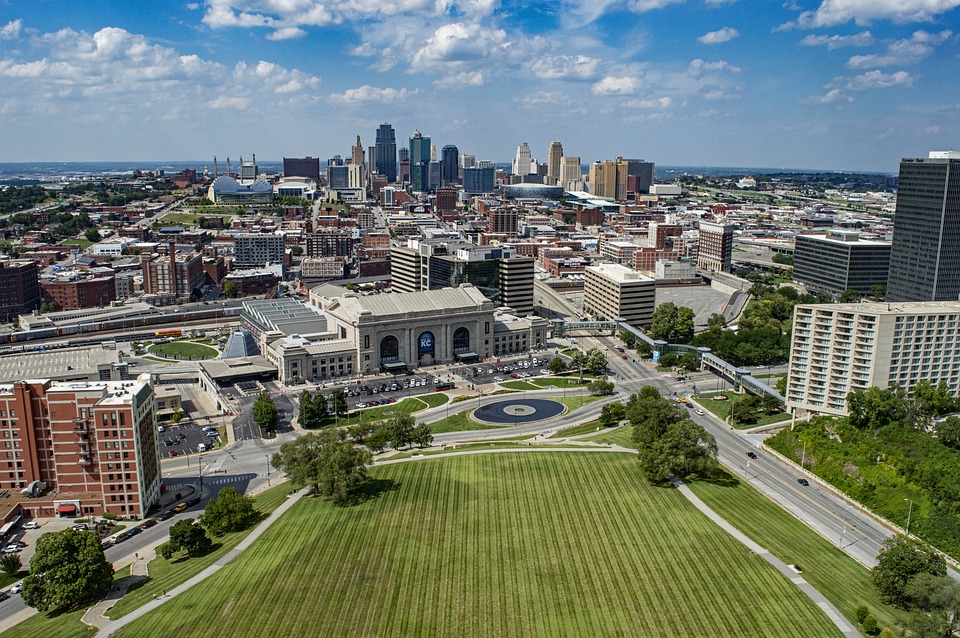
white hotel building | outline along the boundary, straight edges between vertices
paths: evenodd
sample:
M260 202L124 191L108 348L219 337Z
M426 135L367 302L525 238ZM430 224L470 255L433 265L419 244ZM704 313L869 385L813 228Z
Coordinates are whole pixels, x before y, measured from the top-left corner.
M846 396L851 391L896 384L904 387L909 394L917 382L926 380L935 385L944 380L955 397L960 391L960 302L932 302L892 303L868 303L799 305L795 307L790 360L787 382L786 403L800 414L808 412L847 415Z

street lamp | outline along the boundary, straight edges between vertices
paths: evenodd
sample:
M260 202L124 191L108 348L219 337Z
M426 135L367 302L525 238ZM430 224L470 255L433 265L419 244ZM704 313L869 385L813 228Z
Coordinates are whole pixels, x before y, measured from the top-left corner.
M912 499L904 498L905 501L909 501L909 505L908 516L906 527L906 535L909 536L909 532L911 520L913 503Z
M203 458L201 454L198 458L197 467L198 465L198 475L199 487L198 492L202 494L202 460Z
M845 520L846 516L850 509L854 506L851 503L843 512L842 527L840 536L839 547L842 551L843 547L843 538L845 531Z
M268 483L268 488L270 485L270 459L268 454L265 454L266 466L266 471Z

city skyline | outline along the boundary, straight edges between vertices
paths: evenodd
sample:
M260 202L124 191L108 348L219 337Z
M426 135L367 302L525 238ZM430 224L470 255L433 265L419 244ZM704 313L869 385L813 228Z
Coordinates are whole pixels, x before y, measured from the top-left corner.
M203 3L158 1L147 8L112 1L96 0L81 5L42 2L20 7L8 2L0 26L0 161L117 161L141 158L175 159L258 155L264 158L346 155L358 135L369 146L382 122L390 123L402 141L418 130L440 148L450 144L478 159L508 162L524 140L536 160L545 163L553 140L584 163L617 157L642 157L661 165L750 166L895 172L901 157L924 157L930 149L960 149L960 88L949 79L960 72L957 34L960 0L875 0L825 0L773 6L749 0L651 0L519 4L489 0L449 3L402 2L366 6L315 0L213 0Z

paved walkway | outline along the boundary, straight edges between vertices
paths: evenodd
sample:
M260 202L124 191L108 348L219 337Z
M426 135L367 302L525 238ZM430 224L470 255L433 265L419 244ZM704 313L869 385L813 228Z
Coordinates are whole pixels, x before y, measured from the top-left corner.
M118 600L124 596L132 585L148 578L148 564L157 557L156 549L168 539L163 538L145 548L134 555L132 562L124 562L130 565L130 571L131 575L118 582L105 598L87 610L81 619L83 623L97 629L101 629L107 626L111 621L105 614L115 605Z
M290 497L264 520L233 549L218 559L215 563L187 581L167 592L165 596L149 602L119 619L107 623L99 628L96 638L108 638L128 624L188 590L192 587L213 575L239 555L264 533L274 522L308 492L309 488L303 488Z
M863 635L848 622L836 608L818 591L797 573L783 562L744 534L720 516L695 495L688 487L678 480L674 480L676 487L693 505L716 524L753 552L761 557L773 566L814 602L838 628L845 637L852 638L859 638Z

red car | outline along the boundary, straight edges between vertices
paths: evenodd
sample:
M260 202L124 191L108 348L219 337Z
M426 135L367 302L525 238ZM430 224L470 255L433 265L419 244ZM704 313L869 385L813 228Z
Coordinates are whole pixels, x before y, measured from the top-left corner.
M169 457L176 457L178 454L176 450L170 450L168 454Z

